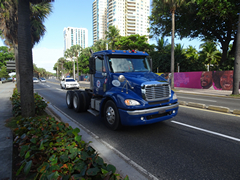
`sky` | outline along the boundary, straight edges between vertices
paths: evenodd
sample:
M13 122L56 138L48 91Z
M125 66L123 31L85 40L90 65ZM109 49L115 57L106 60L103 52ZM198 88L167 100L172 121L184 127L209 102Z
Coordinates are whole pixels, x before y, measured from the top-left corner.
M56 0L52 4L53 6L52 11L53 11L45 21L44 24L46 27L46 32L39 43L35 45L32 51L33 53L33 63L35 63L38 68L43 68L50 72L56 73L53 69L54 65L60 57L63 57L63 50L64 44L63 29L66 27L88 28L88 43L90 47L93 43L93 35L92 30L93 32L92 21L92 4L95 0ZM185 39L181 40L175 38L175 44L179 43L186 48L191 45L197 49L199 49L200 41L196 40L189 41L189 39ZM149 41L150 44L155 44L156 42L154 39ZM0 40L0 46L4 46L3 40ZM170 36L167 42L171 43Z

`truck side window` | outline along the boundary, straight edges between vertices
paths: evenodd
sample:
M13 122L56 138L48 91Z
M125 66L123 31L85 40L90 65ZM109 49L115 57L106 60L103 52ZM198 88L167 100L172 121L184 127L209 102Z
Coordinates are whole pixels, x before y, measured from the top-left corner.
M96 58L96 71L98 71L102 72L103 64L103 60L101 60L98 58Z

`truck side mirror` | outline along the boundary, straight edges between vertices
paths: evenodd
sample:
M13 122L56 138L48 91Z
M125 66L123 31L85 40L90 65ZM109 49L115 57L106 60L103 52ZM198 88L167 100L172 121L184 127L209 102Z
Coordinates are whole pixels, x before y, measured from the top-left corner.
M95 57L90 57L89 60L89 74L95 74L96 72L95 61Z

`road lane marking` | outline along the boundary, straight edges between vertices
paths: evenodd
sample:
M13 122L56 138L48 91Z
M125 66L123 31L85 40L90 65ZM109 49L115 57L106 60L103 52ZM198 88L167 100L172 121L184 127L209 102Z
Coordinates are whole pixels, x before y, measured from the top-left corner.
M60 91L66 91L63 89L55 88Z
M239 142L240 142L240 139L238 138L233 137L219 133L212 131L200 128L190 125L175 121L170 121L173 123L181 125L187 127L201 131L212 134L222 137L233 140Z
M198 100L205 101L212 102L216 102L218 101L210 100L203 99L195 98L188 97L180 96L179 95L177 96L182 98L189 99Z
M46 86L51 87L49 85Z

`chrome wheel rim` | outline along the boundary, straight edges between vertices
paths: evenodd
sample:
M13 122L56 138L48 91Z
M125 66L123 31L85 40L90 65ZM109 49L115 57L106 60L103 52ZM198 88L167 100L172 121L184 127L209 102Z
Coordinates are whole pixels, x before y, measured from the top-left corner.
M70 95L68 93L67 98L67 103L69 106L70 102Z
M77 102L77 98L78 97L74 96L73 101L74 108L77 108L78 100Z
M106 111L106 118L109 124L113 125L115 121L115 112L113 108L112 107L108 107Z

